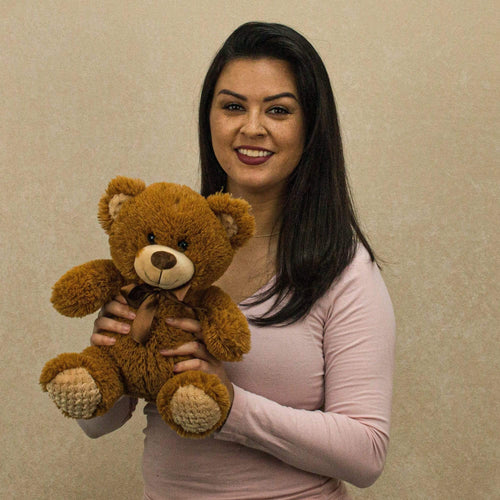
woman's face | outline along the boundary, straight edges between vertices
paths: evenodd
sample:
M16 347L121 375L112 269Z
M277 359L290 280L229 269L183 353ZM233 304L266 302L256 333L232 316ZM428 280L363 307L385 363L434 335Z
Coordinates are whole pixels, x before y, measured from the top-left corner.
M268 58L254 59L245 59L241 58L228 62L220 75L216 85L210 112L210 125L213 149L220 165L227 175L227 190L237 197L252 194L281 195L286 185L286 180L298 164L304 148L304 119L292 70L286 61Z

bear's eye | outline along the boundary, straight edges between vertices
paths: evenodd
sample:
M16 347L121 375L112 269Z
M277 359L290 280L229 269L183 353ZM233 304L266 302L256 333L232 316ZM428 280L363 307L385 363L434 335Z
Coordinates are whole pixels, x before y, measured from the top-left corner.
M156 238L154 233L149 233L147 236L148 242L151 244L156 244Z
M187 250L187 249L189 245L188 244L185 240L180 240L178 243L178 247L183 251Z

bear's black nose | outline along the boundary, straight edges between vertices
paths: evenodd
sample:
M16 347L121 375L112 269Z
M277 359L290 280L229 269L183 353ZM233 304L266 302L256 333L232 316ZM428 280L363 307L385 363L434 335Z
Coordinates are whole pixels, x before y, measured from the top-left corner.
M151 263L156 267L160 269L170 269L175 266L177 262L176 258L173 254L163 251L157 251L151 255Z

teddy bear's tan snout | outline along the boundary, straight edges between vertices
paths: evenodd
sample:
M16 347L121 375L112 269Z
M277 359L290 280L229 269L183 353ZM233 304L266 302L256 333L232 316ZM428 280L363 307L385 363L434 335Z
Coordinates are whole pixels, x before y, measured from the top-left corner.
M147 284L165 289L175 289L189 282L194 274L195 268L193 263L185 254L167 246L155 245L144 246L137 254L134 263L134 267L139 277Z

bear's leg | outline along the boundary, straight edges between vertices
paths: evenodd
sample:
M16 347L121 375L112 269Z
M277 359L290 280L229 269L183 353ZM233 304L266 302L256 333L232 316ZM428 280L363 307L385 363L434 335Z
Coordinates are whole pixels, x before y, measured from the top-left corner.
M64 415L72 418L87 419L103 414L108 411L123 393L123 385L120 380L118 369L100 347L92 346L80 353L65 353L51 360L45 365L40 378L40 383L43 389L60 409Z
M230 408L229 395L227 389L216 375L195 371L188 371L175 376L166 382L158 394L157 401L158 410L163 419L180 435L184 437L199 438L204 437L220 427L224 423Z

